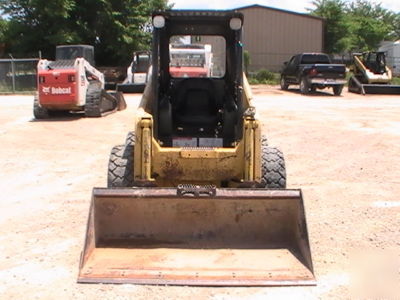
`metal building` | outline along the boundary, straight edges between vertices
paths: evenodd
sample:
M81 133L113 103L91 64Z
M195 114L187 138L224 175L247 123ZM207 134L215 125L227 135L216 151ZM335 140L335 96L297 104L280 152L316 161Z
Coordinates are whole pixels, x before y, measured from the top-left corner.
M324 19L304 14L258 5L244 6L236 9L244 14L244 32L243 41L245 50L249 51L251 61L249 71L256 71L260 69L266 69L276 72L280 70L284 61L288 61L292 55L304 52L323 52Z

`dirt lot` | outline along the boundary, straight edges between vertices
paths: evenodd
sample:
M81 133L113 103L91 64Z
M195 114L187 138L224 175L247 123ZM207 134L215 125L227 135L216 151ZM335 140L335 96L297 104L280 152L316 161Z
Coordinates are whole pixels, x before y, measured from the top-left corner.
M76 285L80 251L82 247L92 186L105 186L108 157L112 146L123 142L126 134L133 126L133 115L140 96L128 96L128 110L98 119L91 119L69 116L46 121L32 121L32 96L0 96L0 168L1 172L0 229L0 298L7 299L216 299L345 299L350 297L352 288L359 283L363 290L356 292L361 297L396 299L392 288L400 286L400 96L363 96L345 93L339 98L326 93L317 93L306 97L293 90L282 92L276 87L255 86L253 92L270 143L281 148L285 154L289 188L302 188L304 197L315 272L318 282L317 287L231 288L182 287L123 285Z

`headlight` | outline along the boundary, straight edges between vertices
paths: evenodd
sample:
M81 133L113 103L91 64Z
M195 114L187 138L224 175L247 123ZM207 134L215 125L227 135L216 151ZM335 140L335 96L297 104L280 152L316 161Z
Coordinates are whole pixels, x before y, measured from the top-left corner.
M156 28L163 28L165 25L165 20L164 16L158 15L159 16L154 16L153 19L153 26Z
M242 20L239 18L234 18L230 19L230 28L233 30L239 30L242 26Z

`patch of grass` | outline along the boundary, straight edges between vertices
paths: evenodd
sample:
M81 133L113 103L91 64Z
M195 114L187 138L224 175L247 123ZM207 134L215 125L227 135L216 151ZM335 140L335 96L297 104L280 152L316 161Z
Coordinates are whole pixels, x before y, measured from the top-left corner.
M393 77L391 84L394 85L400 85L400 77Z
M279 84L280 79L280 75L279 73L275 73L265 69L262 69L257 72L249 75L248 80L250 84L260 84L275 85Z

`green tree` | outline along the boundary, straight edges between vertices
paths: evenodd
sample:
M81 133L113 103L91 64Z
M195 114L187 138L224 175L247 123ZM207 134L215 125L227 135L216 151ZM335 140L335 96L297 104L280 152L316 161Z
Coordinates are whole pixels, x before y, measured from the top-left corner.
M400 13L397 13L394 18L393 23L393 30L392 34L393 40L397 40L400 39Z
M338 53L348 51L362 51L375 50L383 40L394 40L399 38L400 30L400 15L393 12L382 7L381 4L365 0L346 1L344 0L316 0L312 2L314 8L309 10L312 15L323 17L325 20L325 51L331 53Z
M6 43L6 39L8 27L8 22L5 20L0 16L0 57L4 56L4 54Z
M364 51L375 50L383 40L390 40L397 38L394 25L397 15L394 13L382 7L380 3L375 3L363 0L357 0L349 4L347 8L347 13L350 24L349 28L351 36L351 43L350 50L355 50Z
M347 46L348 42L346 38L349 32L349 27L347 21L345 8L346 4L344 1L338 0L316 0L312 2L316 9L310 10L312 15L321 17L325 19L324 34L324 48L326 52L331 53L339 53L345 50Z
M28 55L36 54L40 49L44 57L53 58L55 46L61 44L70 44L83 43L95 46L96 62L101 65L126 64L131 58L132 51L150 47L150 33L147 29L152 10L168 8L166 0L50 0L0 0L0 7L10 18L7 35L10 42L8 50L16 55Z
M5 20L0 16L0 44L3 43L5 43L6 34L8 27L7 21Z

